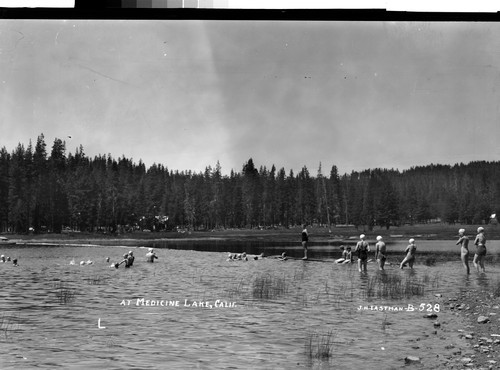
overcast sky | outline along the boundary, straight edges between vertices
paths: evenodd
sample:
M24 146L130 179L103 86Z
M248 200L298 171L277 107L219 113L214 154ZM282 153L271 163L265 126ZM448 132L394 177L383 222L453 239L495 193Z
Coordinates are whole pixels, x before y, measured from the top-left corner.
M219 161L224 172L239 171L250 157L257 166L284 168L296 172L305 165L314 176L321 161L325 175L334 164L341 174L375 167L406 169L416 165L466 163L473 160L500 160L500 98L500 24L471 22L463 23L254 21L81 21L1 20L0 28L0 145L10 152L20 143L36 142L37 136L43 132L49 153L55 137L65 140L68 152L73 152L81 143L87 156L110 153L115 159L124 156L146 164L161 163L170 169L201 171Z

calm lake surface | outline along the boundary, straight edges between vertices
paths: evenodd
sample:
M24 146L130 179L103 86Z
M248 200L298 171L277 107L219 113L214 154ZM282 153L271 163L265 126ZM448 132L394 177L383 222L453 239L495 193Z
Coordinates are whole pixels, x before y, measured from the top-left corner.
M369 363L385 369L401 368L407 355L422 356L421 368L440 367L440 356L448 342L443 334L433 334L432 320L422 317L428 310L437 312L440 321L447 322L457 317L442 305L459 289L480 289L500 280L500 241L489 241L485 275L471 271L469 278L464 273L455 241L417 241L418 253L414 270L400 270L396 264L404 257L405 241L389 244L389 266L381 273L372 262L366 274L360 274L355 265L339 265L331 261L341 256L338 245L310 246L310 257L322 261L312 261L267 259L227 262L227 252L237 252L279 254L285 250L289 256L302 257L302 249L296 245L280 245L266 246L264 242L245 243L199 242L153 242L159 259L153 264L144 262L148 245L133 247L107 246L1 246L1 254L18 258L20 266L15 267L10 263L0 264L2 287L0 291L0 368L5 369L82 369L95 368L118 369L189 369L290 369L365 368ZM424 293L410 297L384 297L382 286L395 279L405 284L411 279ZM136 257L133 268L108 268L130 249ZM333 343L331 356L321 359L321 341ZM91 259L94 264L81 266L79 262ZM382 311L373 307L393 307Z

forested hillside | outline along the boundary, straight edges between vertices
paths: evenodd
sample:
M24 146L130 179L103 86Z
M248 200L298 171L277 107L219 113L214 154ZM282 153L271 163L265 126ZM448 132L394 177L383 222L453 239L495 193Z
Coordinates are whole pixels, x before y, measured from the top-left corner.
M10 154L4 146L0 151L0 231L27 232L31 227L36 232L60 232L66 228L83 231L171 230L178 227L197 230L223 228L286 227L306 222L325 225L346 224L389 227L395 225L432 222L440 219L448 223L477 224L488 222L491 214L500 209L500 162L475 162L452 165L430 165L402 171L390 169L372 169L340 175L335 164L324 170L319 163L313 174L305 166L297 173L276 167L256 166L251 158L243 164L240 172L231 171L230 175L223 175L218 162L201 173L186 171L170 170L162 164L154 164L148 168L140 161L136 163L124 157L115 160L110 154L88 158L81 147L74 153L67 153L64 141L55 139L49 154L43 135L39 135L35 146L19 144Z

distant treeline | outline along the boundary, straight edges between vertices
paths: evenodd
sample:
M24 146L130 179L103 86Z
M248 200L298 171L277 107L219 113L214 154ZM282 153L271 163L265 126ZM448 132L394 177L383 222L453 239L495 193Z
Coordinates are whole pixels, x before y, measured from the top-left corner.
M177 228L200 230L223 228L287 227L304 223L324 225L349 224L371 228L377 225L389 228L396 225L442 221L450 223L477 224L489 222L491 214L500 209L500 162L481 161L454 165L431 165L404 170L374 169L340 175L334 165L324 175L320 163L313 176L305 166L296 174L292 171L261 166L257 168L252 159L243 164L241 172L231 171L230 175L222 175L219 163L201 173L168 170L164 165L155 164L147 168L140 160L138 164L127 158L113 159L109 154L90 158L85 155L82 146L73 153L66 154L65 142L56 138L49 155L43 134L38 137L35 147L19 144L11 154L3 147L0 151L0 231L25 232L60 232L64 230L95 231L169 230Z

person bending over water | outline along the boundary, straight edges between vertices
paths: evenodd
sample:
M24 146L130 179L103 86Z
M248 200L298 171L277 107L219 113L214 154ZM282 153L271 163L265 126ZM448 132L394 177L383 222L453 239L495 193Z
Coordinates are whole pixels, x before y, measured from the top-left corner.
M359 272L365 271L366 272L367 271L367 267L368 253L370 250L369 243L364 240L366 235L362 234L360 236L360 240L356 245L355 250L358 254L358 266Z
M155 253L153 248L149 248L149 250L147 254L146 255L146 262L154 263L154 259L158 259L158 258Z
M457 242L456 241L456 245L461 245L461 259L464 266L467 272L467 274L470 274L469 261L468 262L469 256L469 252L468 247L469 239L465 234L465 228L464 230L463 228L459 230L459 238Z
M476 246L476 252L473 261L473 263L479 273L480 267L483 273L484 272L485 272L484 262L484 258L487 252L486 247L486 239L484 235L484 228L480 226L477 230L478 233L475 239L474 243Z
M128 256L128 263L129 267L133 266L133 265L135 258L132 251L129 251Z
M415 240L413 238L409 240L409 244L405 250L405 253L407 253L406 257L403 260L400 265L400 267L402 270L404 266L407 262L409 266L412 270L415 260L415 256L416 250L417 248L415 244Z
M112 266L116 267L114 268L119 268L120 265L124 263L126 268L130 267L129 260L129 254L127 253L123 255L123 259L121 262L113 264Z
M384 270L384 266L386 261L386 245L384 241L382 240L382 236L377 236L377 241L376 245L375 258L377 261L379 266L379 270Z

